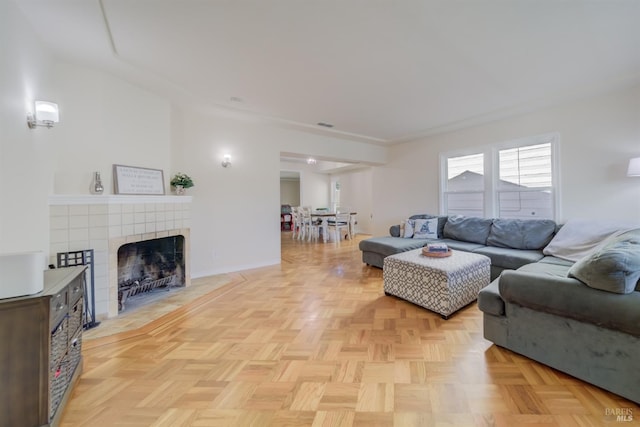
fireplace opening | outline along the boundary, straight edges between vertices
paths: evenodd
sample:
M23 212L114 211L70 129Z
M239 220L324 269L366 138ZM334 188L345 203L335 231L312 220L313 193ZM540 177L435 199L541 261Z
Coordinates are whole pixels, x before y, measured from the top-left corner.
M143 299L156 299L157 293L170 291L172 288L185 286L184 236L171 236L162 238L130 243L121 246L118 250L117 258L118 282L118 312L124 311L128 304L135 302L137 306L141 304Z

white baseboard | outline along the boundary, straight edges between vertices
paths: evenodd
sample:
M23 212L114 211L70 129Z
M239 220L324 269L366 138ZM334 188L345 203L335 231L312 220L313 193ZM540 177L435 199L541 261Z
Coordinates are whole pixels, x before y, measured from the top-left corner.
M264 267L278 265L282 262L278 259L256 264L250 264L240 265L225 267L216 268L214 269L195 272L191 271L191 278L194 279L204 277L236 272L241 271Z

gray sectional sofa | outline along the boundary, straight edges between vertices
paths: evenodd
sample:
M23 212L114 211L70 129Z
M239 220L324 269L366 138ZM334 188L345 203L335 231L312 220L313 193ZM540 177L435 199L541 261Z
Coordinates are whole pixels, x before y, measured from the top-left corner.
M364 263L377 266L385 256L421 247L434 240L446 242L451 248L479 253L489 256L492 262L492 282L478 293L478 307L483 313L484 337L497 345L528 357L640 404L640 372L638 365L640 350L640 228L623 227L616 233L610 231L590 239L575 239L575 234L588 233L589 223L565 224L560 230L554 223L473 218L453 218L439 217L437 239L413 239L400 237L400 228L392 227L388 236L363 240L360 244ZM464 233L472 230L485 239L484 243ZM575 251L556 242L576 245ZM418 215L411 218L426 218L430 215ZM446 227L452 219L453 227Z
M506 271L479 292L478 306L483 313L484 337L494 343L636 402L640 404L640 371L638 367L640 347L640 229L612 235L590 254L580 258L576 263L548 255L536 263L527 264L513 271Z
M391 226L389 236L375 237L363 240L359 244L363 262L379 268L383 268L383 260L387 256L419 248L436 241L445 243L454 250L461 250L486 255L491 259L491 278L496 278L504 269L515 269L527 264L541 260L544 256L542 250L551 240L557 230L556 222L549 220L531 220L489 219L473 217L451 217L423 214L410 216L409 220L426 219L437 219L437 238L401 238L401 225Z

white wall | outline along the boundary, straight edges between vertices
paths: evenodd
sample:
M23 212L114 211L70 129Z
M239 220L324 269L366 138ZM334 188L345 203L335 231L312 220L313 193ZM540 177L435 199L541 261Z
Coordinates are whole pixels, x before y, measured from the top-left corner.
M279 169L289 171L296 171L300 173L300 206L309 206L314 209L319 208L329 207L330 203L330 178L328 174L315 172L315 166L306 164L282 161Z
M279 151L272 147L277 144L267 130L259 126L248 125L240 120L205 116L193 111L186 111L173 107L172 114L173 137L172 154L173 171L187 172L194 180L195 186L189 190L193 198L191 213L192 276L197 277L280 263ZM232 165L226 168L220 166L224 154L230 154Z
M51 67L51 59L47 50L29 28L25 18L12 2L0 1L0 92L2 99L0 103L0 194L0 253L31 251L42 251L48 255L49 237L47 196L50 192L53 165L52 156L55 150L54 139L57 128L49 129L40 127L32 130L27 127L26 118L27 111L33 111L33 100L57 100L58 93L47 77Z
M415 213L437 213L439 209L439 154L448 151L484 146L528 136L554 132L560 132L560 174L561 222L571 218L604 218L640 221L640 180L624 176L629 158L640 155L640 86L629 89L578 101L509 119L438 135L394 146L390 151L390 161L387 165L374 168L373 177L374 234L387 234L389 226Z
M331 175L332 179L336 180L340 182L340 205L357 212L357 216L356 233L371 234L373 230L372 219L373 206L372 179L372 169L368 166L367 168Z
M280 205L300 206L300 179L285 179L281 178L280 183Z
M57 61L55 67L55 79L59 95L57 101L60 107L61 122L55 133L56 149L55 194L88 194L95 171L100 171L106 195L113 193L112 170L113 164L162 169L168 190L169 174L171 168L170 145L170 104L168 100L110 75L94 69Z
M330 208L330 180L329 175L325 174L316 173L308 171L301 171L301 206L309 206L314 209L321 208Z

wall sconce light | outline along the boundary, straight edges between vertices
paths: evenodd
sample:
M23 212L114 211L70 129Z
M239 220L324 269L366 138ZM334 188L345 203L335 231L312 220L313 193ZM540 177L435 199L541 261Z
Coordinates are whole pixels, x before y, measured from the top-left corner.
M59 122L59 113L58 106L56 103L44 101L35 101L35 113L27 113L27 121L29 129L34 129L38 126L43 126L49 128L53 127L54 124Z
M225 166L225 168L231 165L231 157L229 154L225 154L227 155L224 155L222 163L221 163L224 168Z
M627 176L630 177L640 177L640 157L638 157L630 159L627 172Z

